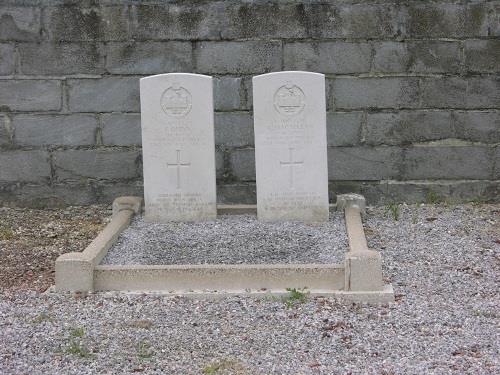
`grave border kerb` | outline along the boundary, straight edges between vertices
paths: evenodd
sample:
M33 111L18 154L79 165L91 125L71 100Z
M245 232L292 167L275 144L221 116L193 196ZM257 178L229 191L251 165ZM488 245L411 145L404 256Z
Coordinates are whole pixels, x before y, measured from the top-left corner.
M331 297L347 302L386 303L394 301L394 292L391 284L384 285L382 275L382 259L379 252L368 249L361 218L365 211L365 200L363 196L355 194L337 195L337 203L329 208L344 211L349 242L349 247L343 263L335 264L288 264L202 265L100 265L101 261L118 238L121 232L127 228L135 215L141 214L143 201L141 197L118 197L113 203L113 218L82 253L73 252L61 255L56 261L56 276L55 291L88 293L110 291L134 293L159 293L169 295L180 295L197 298L218 298L235 295L266 296L279 296L287 293L286 288L305 288L309 295ZM256 212L256 205L217 205L218 214L239 214Z

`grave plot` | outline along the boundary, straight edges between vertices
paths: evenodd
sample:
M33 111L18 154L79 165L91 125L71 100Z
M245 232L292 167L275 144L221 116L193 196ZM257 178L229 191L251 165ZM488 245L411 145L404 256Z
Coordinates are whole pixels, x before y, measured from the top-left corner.
M332 212L329 222L311 224L296 222L264 222L257 220L255 214L239 215L220 215L215 221L195 223L187 223L171 222L167 224L147 223L142 216L135 216L130 226L121 233L118 239L100 264L107 265L161 265L206 264L290 264L310 263L327 264L342 261L348 245L344 219L341 213Z
M362 225L361 215L364 210L364 197L356 195L339 195L329 222L318 224L288 223L259 223L255 218L255 206L219 206L218 211L221 216L213 223L183 223L157 224L145 223L141 213L142 199L137 197L122 197L115 200L113 207L113 219L92 243L81 253L70 253L60 256L56 262L56 291L95 291L157 292L205 297L238 294L263 295L278 295L286 293L289 288L304 289L312 295L332 296L342 300L375 303L393 301L392 285L383 285L380 253L368 249ZM275 229L277 235L273 243L268 241L264 250L250 246L250 252L246 252L244 244L245 238L232 227L236 224L241 229ZM201 236L198 240L188 237L201 228L211 230L212 239ZM150 232L142 233L143 237L132 240L126 238L142 226L148 226ZM191 242L207 241L197 250L183 247ZM134 250L148 237L151 252L145 252L148 246ZM293 235L280 242L278 236L294 230ZM164 254L168 249L162 246L176 247L169 255ZM174 233L180 226L184 231ZM339 231L345 224L345 232ZM246 225L241 226L241 221L246 221ZM324 229L332 229L327 234ZM217 243L220 248L212 248ZM241 217L243 211L248 213Z
M141 79L141 90L145 204L142 212L142 197L120 197L113 203L113 220L83 253L63 254L56 262L56 289L60 291L115 291L156 292L200 296L219 296L227 294L282 294L291 289L303 289L314 295L333 296L350 301L387 302L393 299L392 287L383 283L380 253L368 249L361 220L365 205L364 197L356 195L337 196L336 213L330 213L328 190L324 74L305 72L279 72L254 77L254 117L257 182L257 206L216 206L212 82L211 77L192 74L166 74Z

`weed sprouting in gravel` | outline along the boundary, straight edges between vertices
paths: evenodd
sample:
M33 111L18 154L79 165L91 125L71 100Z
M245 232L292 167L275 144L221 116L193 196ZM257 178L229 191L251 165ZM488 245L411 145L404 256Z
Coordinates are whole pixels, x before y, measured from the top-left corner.
M82 358L89 358L93 355L82 341L85 335L85 330L82 326L77 328L70 328L70 335L68 344L65 350L66 353L78 356Z
M305 303L307 300L307 293L305 292L306 288L299 289L293 288L286 288L287 292L289 292L288 296L283 297L283 302L286 304L287 308L291 308L297 304L298 303Z
M418 224L418 214L416 213L415 212L412 216L412 224Z
M82 327L78 327L80 328L72 328L70 332L70 333L72 337L83 338L85 334L85 329Z
M386 214L389 213L391 213L391 215L395 221L398 221L400 216L400 208L399 204L392 202L393 203L389 203L386 207Z
M46 313L42 313L32 320L32 323L36 324L40 324L44 322L51 322L54 320L53 317Z
M155 353L150 344L146 341L140 341L137 347L137 353L138 357L142 360L144 360L152 358Z
M66 353L76 355L82 358L89 358L93 355L92 354L86 347L86 346L81 343L71 339L70 343L66 349Z
M141 319L139 320L135 320L130 322L128 325L133 328L146 329L150 329L153 325L153 323L149 320L145 319Z
M0 240L10 240L14 238L14 231L9 227L0 224Z
M426 203L429 204L436 204L442 202L442 198L435 192L431 190L429 190L426 195Z
M213 363L203 368L202 371L203 374L211 375L216 374L221 372L234 374L238 375L242 374L246 374L248 373L244 367L239 361L228 359L224 359Z

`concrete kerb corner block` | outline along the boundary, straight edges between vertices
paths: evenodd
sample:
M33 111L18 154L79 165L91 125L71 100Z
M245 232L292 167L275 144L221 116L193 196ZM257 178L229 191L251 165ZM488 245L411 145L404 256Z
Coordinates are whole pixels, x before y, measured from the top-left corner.
M92 292L94 288L93 262L86 257L84 253L78 253L74 252L69 253L63 254L57 258L55 266L55 282L57 291L88 292Z
M113 217L117 215L121 211L125 210L129 210L133 211L135 215L141 213L143 199L139 197L131 196L122 196L124 197L119 197L114 200L112 205L113 209Z
M356 194L350 193L352 194L341 194L337 195L337 199L336 206L337 211L343 211L349 206L355 206L359 207L361 214L364 216L366 212L366 201L363 195Z
M337 210L344 210L346 226L349 242L349 250L346 254L344 263L345 269L345 284L344 289L347 294L353 294L352 297L357 298L361 301L366 300L390 302L393 301L393 290L391 285L384 285L382 274L382 258L380 253L369 249L366 239L361 218L361 214L365 211L366 205L364 197L356 194L345 194L337 196Z
M351 251L346 254L345 261L346 290L353 291L380 291L384 288L382 276L382 271L381 256L377 251L367 250L361 251Z
M113 216L111 221L87 247L82 253L74 252L61 255L57 258L55 267L56 275L56 291L89 292L94 291L94 270L106 254L109 249L116 241L119 235L130 223L133 216L141 212L142 204L142 197L118 197L113 203Z

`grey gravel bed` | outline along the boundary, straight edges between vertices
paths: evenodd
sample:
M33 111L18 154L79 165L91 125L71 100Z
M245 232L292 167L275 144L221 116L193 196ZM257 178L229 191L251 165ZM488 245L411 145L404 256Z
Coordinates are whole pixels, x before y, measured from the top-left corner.
M396 303L384 306L342 305L330 299L311 298L290 308L282 300L233 297L213 301L151 295L97 294L86 297L28 292L2 292L0 298L0 374L11 374L278 374L500 374L498 325L500 300L498 290L499 274L500 206L461 206L452 207L401 207L399 222L387 216L384 208L370 209L365 225L370 246L383 254L385 276L395 287Z
M142 217L135 218L130 227L125 230L103 260L102 264L134 264L157 265L186 264L256 264L295 263L333 263L341 261L348 246L344 219L342 214L332 211L330 220L326 223L316 224L288 223L268 223L258 221L255 215L224 215L211 222L154 224L145 222Z

